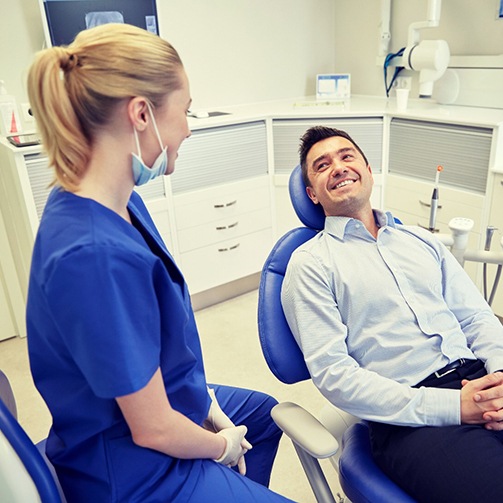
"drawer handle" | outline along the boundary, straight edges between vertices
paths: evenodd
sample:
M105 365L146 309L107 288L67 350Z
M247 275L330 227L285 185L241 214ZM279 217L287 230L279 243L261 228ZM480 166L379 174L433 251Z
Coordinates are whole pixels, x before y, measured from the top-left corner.
M227 248L220 248L219 247L218 252L224 252L231 251L237 249L240 245L240 243L238 243L234 245Z
M430 208L431 206L431 204L429 203L427 203L421 200L419 200L419 203L423 206ZM441 209L442 207L442 205L439 205L438 204L437 209Z
M229 224L228 226L218 226L217 225L216 230L220 231L221 230L225 230L230 229L238 226L238 222L234 222L236 223Z
M216 204L215 203L214 208L222 208L231 206L237 204L237 200L235 200L228 203L222 204Z
M427 226L423 225L419 222L418 221L418 226L433 233L437 233L441 231L437 228L436 228L432 230Z

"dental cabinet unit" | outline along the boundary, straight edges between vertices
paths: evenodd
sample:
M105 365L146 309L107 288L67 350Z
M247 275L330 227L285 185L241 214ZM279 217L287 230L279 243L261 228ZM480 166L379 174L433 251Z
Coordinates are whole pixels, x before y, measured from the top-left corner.
M474 220L474 227L469 237L468 248L483 249L486 226L497 227L498 238L493 240L491 249L501 251L499 242L503 228L503 110L454 106L440 106L424 100L413 100L406 112L398 112L386 98L361 96L342 104L321 107L308 100L300 104L286 101L227 108L228 114L200 119L189 119L193 134L182 146L174 175L154 181L139 189L166 243L186 277L193 299L201 299L202 306L249 290L258 284L258 274L275 240L287 230L298 225L287 195L287 182L290 172L297 163L299 138L306 129L314 125L325 125L347 130L367 154L374 174L373 206L390 210L406 224L428 226L430 197L438 164L444 167L440 180L436 226L441 233L449 233L448 223L455 216ZM10 248L9 284L4 286L14 329L1 327L0 338L24 334L24 308L32 247L38 224L52 182L52 173L39 146L16 148L3 139L0 143L0 208ZM482 287L482 264L466 263L466 269L478 286ZM503 294L500 288L491 304L496 314L503 316Z

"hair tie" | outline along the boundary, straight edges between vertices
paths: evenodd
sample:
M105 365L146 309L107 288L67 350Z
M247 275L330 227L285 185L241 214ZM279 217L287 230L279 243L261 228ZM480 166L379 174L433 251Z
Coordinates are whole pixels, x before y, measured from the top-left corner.
M80 61L77 55L72 53L71 54L67 53L66 54L67 57L63 60L61 64L61 68L64 72L68 72L72 70L75 66L81 66Z

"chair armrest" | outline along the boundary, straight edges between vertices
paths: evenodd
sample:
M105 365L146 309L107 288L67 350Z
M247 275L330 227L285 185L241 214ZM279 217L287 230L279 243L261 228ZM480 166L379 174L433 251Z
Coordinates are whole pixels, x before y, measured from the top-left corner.
M332 456L336 454L339 448L339 444L332 434L310 413L299 405L289 402L284 402L277 405L272 409L271 414L275 422L284 433L296 444L313 457L317 459L324 459Z

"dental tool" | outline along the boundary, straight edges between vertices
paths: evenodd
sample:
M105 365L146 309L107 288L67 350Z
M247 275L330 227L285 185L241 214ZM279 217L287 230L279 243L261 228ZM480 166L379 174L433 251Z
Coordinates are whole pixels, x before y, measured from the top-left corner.
M431 232L435 232L435 225L438 206L438 192L439 194L438 186L440 173L443 169L443 167L439 165L437 167L434 187L431 200L430 212L429 225L429 229Z

